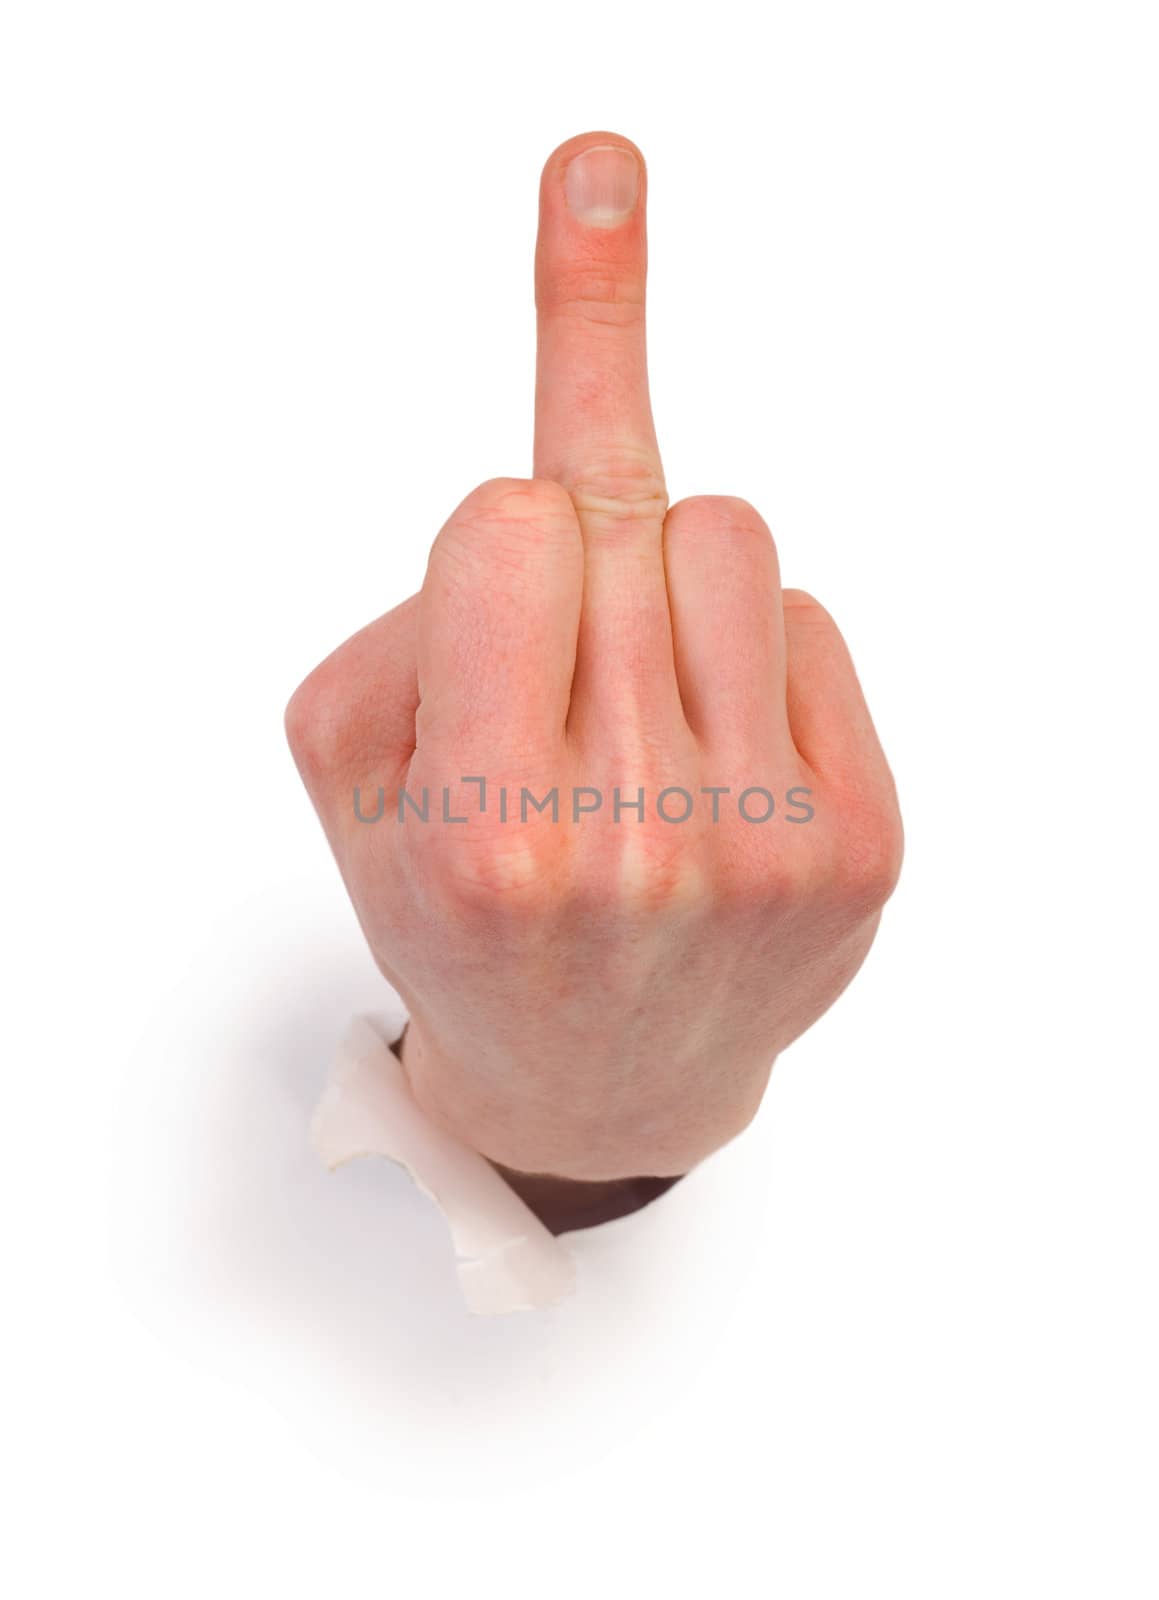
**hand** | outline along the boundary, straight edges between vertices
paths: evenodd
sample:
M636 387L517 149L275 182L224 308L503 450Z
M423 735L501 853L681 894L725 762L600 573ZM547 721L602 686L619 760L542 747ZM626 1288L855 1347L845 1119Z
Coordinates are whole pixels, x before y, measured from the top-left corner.
M411 1011L402 1057L414 1094L429 1115L503 1167L580 1181L680 1174L741 1130L756 1112L776 1056L831 1004L862 963L900 868L902 833L894 788L844 643L828 614L804 592L781 589L776 549L762 517L738 498L699 496L669 507L650 407L645 354L645 167L635 147L617 135L587 134L562 145L543 169L536 267L538 357L533 478L486 481L454 511L435 539L422 591L353 637L303 682L286 712L290 743L378 965Z

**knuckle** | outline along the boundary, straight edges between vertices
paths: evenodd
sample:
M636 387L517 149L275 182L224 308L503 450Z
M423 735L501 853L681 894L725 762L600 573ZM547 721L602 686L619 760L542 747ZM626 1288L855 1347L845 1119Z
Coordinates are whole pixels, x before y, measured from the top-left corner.
M816 598L806 591L794 588L787 588L782 591L782 604L785 612L792 612L794 621L830 631L835 630L835 624L830 613Z
M475 510L482 511L509 502L518 502L531 480L501 475L484 480L465 496L459 508L460 514Z
M284 714L285 731L292 754L307 781L316 781L329 776L340 766L348 743L351 714L350 699L342 673L333 658L328 658L301 683L290 698Z
M561 899L559 855L544 830L520 828L507 832L487 828L471 831L465 828L426 839L418 848L420 875L429 895L459 923L487 928L534 925L542 922Z
M665 548L674 559L690 561L700 572L707 568L719 574L732 573L731 583L741 586L739 600L752 593L750 583L761 589L773 581L778 570L776 545L766 522L748 501L729 496L699 496L680 501L669 510L664 526Z
M749 849L728 857L721 868L718 887L720 900L726 905L746 909L777 910L794 907L803 899L805 879L797 862L775 851Z
M513 557L576 542L575 510L564 487L545 479L498 478L486 481L465 498L439 534L435 545L440 554L476 550L489 561L508 553Z
M641 833L625 832L620 840L618 853L610 864L611 870L592 882L586 894L587 905L599 911L609 910L633 917L690 913L705 905L707 898L706 878L697 850L688 846L676 829L664 834L652 829Z
M534 478L529 479L501 476L486 480L470 493L461 504L458 514L494 515L499 514L511 516L567 514L567 495L561 486L549 480Z
M767 524L755 507L741 497L702 495L687 498L676 503L669 512L669 520L682 532L707 538L718 537L748 538L763 542L771 541L772 536Z
M895 802L861 800L855 808L847 809L841 827L840 841L835 853L834 876L839 898L847 906L861 913L876 911L889 899L899 880L904 852L904 837L900 815Z
M604 261L581 261L564 271L557 271L543 288L540 300L541 309L554 315L571 318L582 323L619 329L639 326L644 321L645 307L644 282L640 273L616 269Z
M570 497L577 511L586 517L605 520L612 524L639 521L663 522L668 503L666 486L654 452L645 448L634 449L626 446L584 462L583 475L571 484Z
M715 891L723 904L740 908L761 909L793 908L809 897L816 874L810 842L794 835L791 841L763 826L737 823L722 836L716 875Z

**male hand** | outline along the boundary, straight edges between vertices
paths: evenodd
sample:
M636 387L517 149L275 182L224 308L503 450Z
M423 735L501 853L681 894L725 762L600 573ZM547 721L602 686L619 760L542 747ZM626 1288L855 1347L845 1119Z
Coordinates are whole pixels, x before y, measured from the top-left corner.
M694 497L669 507L650 407L645 352L645 167L637 149L618 135L577 136L552 154L542 174L536 276L539 334L533 479L494 478L473 491L438 532L421 592L354 636L304 681L286 711L290 742L375 958L411 1012L402 1059L415 1096L429 1116L503 1167L585 1181L680 1174L741 1130L755 1114L776 1056L829 1006L861 965L901 866L902 834L894 787L844 643L829 615L803 591L783 590L770 530L750 504L728 497Z

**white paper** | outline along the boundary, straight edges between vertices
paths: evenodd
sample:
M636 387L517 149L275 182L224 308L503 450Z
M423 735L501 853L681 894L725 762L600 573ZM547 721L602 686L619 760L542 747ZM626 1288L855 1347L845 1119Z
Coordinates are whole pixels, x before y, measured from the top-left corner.
M400 1062L371 1018L355 1017L350 1024L311 1124L312 1143L330 1169L358 1156L381 1155L403 1166L417 1186L438 1204L449 1224L461 1287L469 1310L482 1315L548 1307L573 1292L576 1266L567 1248L547 1229L484 1157L433 1125L412 1097Z

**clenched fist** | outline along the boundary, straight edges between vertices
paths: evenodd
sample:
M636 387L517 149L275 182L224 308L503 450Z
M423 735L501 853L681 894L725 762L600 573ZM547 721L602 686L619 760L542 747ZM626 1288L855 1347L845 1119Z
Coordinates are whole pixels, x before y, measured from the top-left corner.
M305 679L286 712L290 743L376 960L411 1012L402 1058L414 1095L430 1116L495 1162L513 1170L587 1181L681 1174L744 1127L757 1109L776 1056L832 1003L862 963L899 870L903 840L894 787L844 643L829 615L802 591L782 590L774 541L759 514L742 500L706 495L669 506L649 401L645 346L646 174L638 150L619 136L589 133L557 149L542 172L536 272L538 327L534 478L489 480L468 496L438 532L421 592L354 636Z

